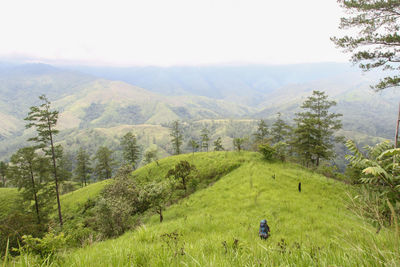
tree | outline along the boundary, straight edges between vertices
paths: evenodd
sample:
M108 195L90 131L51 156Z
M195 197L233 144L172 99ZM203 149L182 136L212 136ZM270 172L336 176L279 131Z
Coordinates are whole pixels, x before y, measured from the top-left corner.
M97 163L95 167L95 173L97 177L101 180L110 179L112 176L113 168L115 167L115 163L113 158L112 157L113 151L109 150L107 147L101 146L97 151L94 159L98 162Z
M0 161L0 176L2 183L1 185L2 187L6 187L6 175L8 167L8 164L2 161Z
M154 209L154 210L158 215L159 213L160 223L163 221L163 211L170 198L171 194L171 185L169 181L165 181L158 183L154 182L154 181L144 185L140 189L140 193L139 202L144 203L148 203L150 208Z
M76 167L74 171L76 176L79 180L81 183L82 187L87 185L87 183L90 178L90 176L93 171L90 165L90 156L86 151L86 150L81 147L78 152L76 158Z
M171 141L175 155L179 155L181 152L180 148L182 144L183 140L183 136L182 131L180 127L178 119L172 123L172 124L170 136L172 137Z
M208 151L209 143L210 139L209 136L209 131L205 126L201 131L201 136L202 140L201 141L201 145L202 149L205 149L207 153Z
M23 199L29 203L29 202L33 201L34 203L37 222L39 225L41 222L41 216L39 204L39 196L38 198L39 191L42 187L36 174L37 161L38 157L36 153L34 147L26 147L18 150L11 158L11 165L9 169L10 180L17 186L19 190L22 190Z
M117 236L122 234L132 226L131 220L131 216L138 212L142 212L147 209L147 207L143 208L139 199L139 191L135 182L130 176L132 170L131 166L126 165L120 168L115 176L115 180L111 183L106 185L101 193L96 209L96 223L100 232L109 237Z
M233 142L234 149L238 150L239 153L243 148L243 147L245 140L244 138L235 138L234 137Z
M55 188L57 201L59 222L62 228L63 223L62 216L59 189L59 177L57 171L57 160L54 139L55 136L59 131L55 129L57 123L59 112L57 111L51 111L51 104L44 94L38 98L43 102L40 106L32 106L28 115L25 120L30 122L26 126L26 128L30 128L35 127L37 132L37 136L28 139L28 141L32 141L37 143L37 148L41 148L45 152L46 156L50 156L52 161L52 170L55 183Z
M157 165L159 165L158 160L158 155L157 157L158 151L157 146L156 148L150 149L149 149L145 152L144 159L144 163L147 164L151 163L151 162L155 161Z
M287 138L291 129L291 127L287 124L286 124L284 120L281 119L281 114L282 113L278 112L278 116L275 122L272 124L271 131L272 142L275 143L277 143L285 141Z
M196 150L197 149L199 148L199 144L194 140L193 139L189 141L189 145L192 149L192 150L193 156Z
M258 125L256 133L253 134L255 138L255 143L257 144L261 144L265 142L268 136L269 132L268 126L264 120L260 120L258 123Z
M187 182L190 180L192 172L196 170L196 167L185 160L183 160L176 164L175 167L169 170L166 176L166 178L170 178L171 177L175 179L176 180L180 180L180 181L185 192L186 194L187 190Z
M121 140L121 145L123 149L123 154L125 161L126 161L131 164L132 168L134 169L136 168L136 164L140 156L140 148L137 142L136 136L130 132L129 132L123 136Z
M222 145L222 139L223 138L219 137L214 141L214 151L223 151L224 149Z
M327 95L323 92L317 91L313 91L312 96L308 97L301 107L305 112L296 113L296 118L294 119L297 123L297 127L295 130L295 138L293 141L294 146L296 147L299 154L303 156L307 164L311 162L318 166L321 158L324 159L328 159L332 158L334 154L333 151L334 142L339 140L339 138L334 138L333 135L335 131L341 129L342 125L338 117L342 116L341 114L329 113L331 107L336 105L336 101L329 101Z
M400 29L399 19L400 17L400 2L393 0L338 0L339 4L350 16L342 18L340 23L339 28L344 29L355 29L358 33L351 36L337 37L332 37L331 40L339 47L344 49L344 51L352 53L352 62L359 63L359 67L365 71L381 68L379 69L399 72L400 68L400 36L398 33ZM400 76L396 75L392 75L384 78L372 87L377 91L383 90L390 87L395 87L400 85Z

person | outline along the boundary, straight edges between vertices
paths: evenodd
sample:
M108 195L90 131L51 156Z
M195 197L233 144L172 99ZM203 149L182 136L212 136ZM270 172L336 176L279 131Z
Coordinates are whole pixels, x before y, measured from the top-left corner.
M270 229L267 223L267 221L268 220L264 219L262 221L261 219L259 231L259 235L261 239L267 239L269 236Z

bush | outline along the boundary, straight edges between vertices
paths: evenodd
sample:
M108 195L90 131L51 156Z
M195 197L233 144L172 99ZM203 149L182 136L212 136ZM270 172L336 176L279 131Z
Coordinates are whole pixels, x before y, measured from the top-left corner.
M276 155L276 149L268 144L262 144L264 145L259 145L259 152L263 155L266 160L270 161L274 159Z
M55 256L58 251L64 247L66 243L66 239L63 233L56 235L52 233L48 233L42 238L37 238L30 235L26 235L22 236L22 240L24 244L23 246L17 249L13 250L18 251L22 254L28 253L29 254L39 255L42 259L46 259Z
M106 237L114 237L122 234L131 227L134 223L131 216L137 213L145 211L148 207L146 203L141 203L139 200L139 193L134 181L130 176L131 168L129 171L124 167L119 170L119 171L115 178L115 181L104 188L95 209L96 216L95 223L96 229Z

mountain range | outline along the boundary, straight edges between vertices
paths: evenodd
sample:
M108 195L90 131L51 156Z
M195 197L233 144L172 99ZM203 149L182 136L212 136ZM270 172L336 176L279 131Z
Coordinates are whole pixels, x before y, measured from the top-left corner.
M38 96L45 94L50 99L54 108L60 111L59 128L71 137L87 130L100 128L105 129L126 125L132 127L139 125L158 125L165 128L173 119L188 122L207 120L265 119L271 123L276 117L276 112L281 112L285 120L290 121L299 110L302 102L315 90L324 91L339 104L333 110L343 114L344 132L351 136L364 135L374 138L393 138L397 107L400 97L397 89L389 89L381 93L375 93L368 87L379 79L378 73L364 74L346 64L332 63L306 64L282 66L263 66L259 65L239 66L169 67L133 67L129 68L74 66L57 67L44 64L14 64L0 63L0 159L11 153L30 132L24 129L24 119L30 106L39 104Z

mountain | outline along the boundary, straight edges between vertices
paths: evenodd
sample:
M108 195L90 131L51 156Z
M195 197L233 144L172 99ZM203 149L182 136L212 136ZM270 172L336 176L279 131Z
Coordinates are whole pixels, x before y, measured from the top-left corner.
M266 94L273 92L282 87L290 84L303 83L326 78L349 72L357 72L347 64L333 63L322 63L320 64L274 65L269 66L261 65L229 66L207 66L193 67L189 66L175 67L127 67L123 68L113 67L102 67L74 66L69 68L85 73L112 80L119 80L165 95L196 95L219 99L223 99L227 101L256 106L264 100Z
M392 139L397 112L398 103L400 99L397 89L389 89L381 93L375 93L368 87L379 79L378 73L361 74L356 69L344 64L329 63L280 66L231 66L175 67L164 68L158 67L115 68L109 67L56 67L44 64L29 64L19 65L2 63L0 69L0 159L5 160L19 147L24 146L26 138L32 131L24 130L24 118L32 105L38 105L38 95L46 94L60 114L58 127L62 132L59 139L66 137L71 147L75 147L80 141L73 136L80 136L95 129L114 129L126 125L134 129L138 126L157 125L167 129L169 123L174 120L197 123L197 127L187 126L185 139L199 138L199 130L206 125L212 129L213 137L223 136L227 148L231 147L230 138L251 135L257 122L234 122L238 120L265 118L270 125L274 120L278 111L289 123L299 110L302 102L315 90L326 91L330 98L334 99L338 104L334 111L343 114L344 133L348 139L363 135L365 140ZM163 151L170 151L166 145L169 137L165 134L162 142L153 135L155 131L150 131L149 140L155 140ZM100 144L103 139L93 138L92 146ZM120 134L113 134L112 141L117 143ZM225 120L225 123L215 123L216 120ZM155 142L145 141L149 146Z

